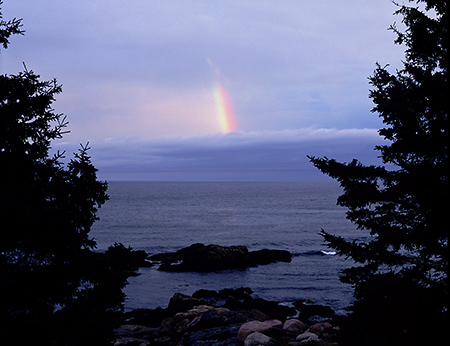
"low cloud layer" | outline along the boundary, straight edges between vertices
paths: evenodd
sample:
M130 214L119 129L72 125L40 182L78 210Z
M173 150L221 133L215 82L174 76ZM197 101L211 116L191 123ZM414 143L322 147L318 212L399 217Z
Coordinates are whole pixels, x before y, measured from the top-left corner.
M321 129L305 128L304 129L277 131L238 133L184 137L164 137L148 140L142 140L130 138L112 139L90 143L92 160L99 170L99 177L104 180L129 181L269 181L319 180L329 179L317 170L308 160L307 155L328 157L347 162L355 158L366 164L379 163L378 152L374 150L374 145L382 143L382 139L374 129ZM73 143L56 143L55 148L70 151L76 150Z

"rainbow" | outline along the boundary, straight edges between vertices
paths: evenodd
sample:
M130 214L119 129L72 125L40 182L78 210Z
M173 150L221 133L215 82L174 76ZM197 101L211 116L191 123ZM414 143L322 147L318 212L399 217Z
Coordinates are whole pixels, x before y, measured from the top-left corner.
M214 88L214 98L215 102L221 130L224 133L229 133L237 130L236 124L235 117L230 99L227 92L219 82L216 82Z

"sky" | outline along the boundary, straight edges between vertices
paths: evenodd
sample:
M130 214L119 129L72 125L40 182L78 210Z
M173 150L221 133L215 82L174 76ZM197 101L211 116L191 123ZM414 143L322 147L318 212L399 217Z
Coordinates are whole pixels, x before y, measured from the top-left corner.
M377 132L383 125L377 115L371 112L373 104L369 97L369 78L378 63L400 69L405 48L393 44L395 36L387 27L402 19L393 15L397 7L389 0L276 0L217 1L205 0L38 0L4 0L2 7L3 19L23 18L24 36L13 36L9 48L0 53L0 74L15 74L23 70L23 63L46 80L55 78L64 87L53 105L55 112L67 115L70 133L52 144L53 149L76 151L80 144L89 143L92 158L101 180L146 181L262 181L320 180L329 179L312 166L306 155L325 156L347 162L355 158L366 164L381 163L373 146L384 142Z

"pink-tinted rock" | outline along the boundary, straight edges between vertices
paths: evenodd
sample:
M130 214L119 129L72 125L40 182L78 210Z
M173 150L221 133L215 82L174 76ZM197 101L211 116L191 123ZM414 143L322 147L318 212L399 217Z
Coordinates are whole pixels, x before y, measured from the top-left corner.
M319 336L328 336L328 335L332 329L332 325L328 322L319 322L321 323L317 323L310 327L309 331L318 335Z
M294 335L298 335L302 333L306 330L306 325L305 327L304 323L297 319L288 319L290 320L286 320L283 326L283 329L288 332Z
M245 340L244 346L254 346L267 345L269 344L271 340L270 337L267 336L259 332L255 332L248 335L248 336Z
M263 333L273 327L276 327L281 328L282 326L282 322L278 320L268 320L263 322L259 321L250 321L243 324L240 328L238 334L238 339L241 341L245 341L248 335L254 332L258 332Z
M313 340L318 340L319 338L317 334L310 332L305 332L301 334L300 334L296 337L296 341L305 341L305 343L306 343Z

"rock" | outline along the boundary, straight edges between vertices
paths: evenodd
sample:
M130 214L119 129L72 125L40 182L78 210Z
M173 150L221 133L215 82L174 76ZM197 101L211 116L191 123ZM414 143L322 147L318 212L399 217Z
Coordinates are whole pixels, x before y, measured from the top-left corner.
M263 249L259 250L250 252L250 257L252 261L256 264L268 264L280 261L285 262L291 262L292 256L290 252L285 250L277 250Z
M272 339L267 336L259 332L254 332L247 336L247 338L245 340L244 345L247 346L251 346L268 345L270 342L271 340Z
M202 329L197 331L191 332L186 333L183 338L183 344L186 345L225 345L227 341L229 345L236 344L240 344L240 343L236 336L240 328L240 324L233 324L231 325L226 325L212 328Z
M198 316L194 317L187 325L187 329L193 329L197 327L200 321L201 320L201 316ZM200 327L198 327L198 328L202 328Z
M218 271L228 269L242 269L246 267L250 264L250 259L248 253L248 249L244 246L232 246L228 247L212 244L206 246L203 244L197 243L173 253L162 254L150 256L149 260L162 262L158 270L169 271L187 271L210 272Z
M239 287L241 288L233 289L223 289L218 291L218 296L222 298L226 298L231 297L235 298L239 300L244 299L250 296L253 292L250 288L246 287Z
M206 305L197 305L199 306L194 306L193 308L188 310L187 313L191 314L192 315L197 316L204 313L208 312L212 310L215 310L223 312L224 311L228 311L228 309L221 308L219 309L212 307L214 306Z
M159 326L164 318L169 317L168 311L159 307L153 310L147 309L138 309L125 313L125 320L126 324L140 325L145 326L155 327Z
M276 327L281 328L282 326L282 322L278 320L269 320L265 321L250 321L246 323L243 324L240 328L238 334L238 339L241 341L245 341L248 335L249 335L254 332L259 332L263 333L273 327Z
M187 318L185 318L178 322L175 328L176 333L181 334L187 331L188 327L188 326L194 318L191 320Z
M137 338L150 334L154 333L158 328L153 328L140 325L122 325L117 329L115 331L115 335L119 337L131 337Z
M131 253L132 261L133 259L133 264L135 268L142 267L149 267L153 266L151 262L147 261L148 254L143 250L132 250Z
M256 309L251 309L249 310L239 310L240 314L241 314L245 317L246 321L256 320L260 321L264 321L272 319L267 315L260 311Z
M201 346L239 346L250 345L286 345L290 346L311 345L331 345L336 336L337 331L344 321L344 317L338 320L336 315L327 319L338 327L333 328L331 323L325 321L313 324L308 331L304 332L305 326L299 318L275 318L274 316L285 316L287 307L274 302L251 298L251 289L243 288L239 289L226 289L218 292L201 290L193 297L178 293L173 296L170 303L170 308L150 310L140 309L126 314L126 323L115 331L117 339L114 346L139 346L154 345L167 346L178 345ZM224 297L231 298L238 304L240 309L234 310L212 304L218 300L223 301ZM259 311L257 307L263 309L266 313ZM207 304L204 299L210 299ZM280 320L286 321L283 325Z
M313 304L305 304L305 300L298 300L293 303L293 304L298 311L300 311L300 318L301 318L306 321L306 320L312 316L317 315L323 317L329 317L333 315L335 313L333 309L332 309L328 306Z
M119 268L125 272L130 276L136 276L140 274L135 273L139 267L147 267L153 265L146 260L148 256L146 252L142 250L134 250L130 247L126 247L122 244L116 244L109 247L105 253L105 259L111 266Z
M308 342L314 340L318 340L319 338L317 334L310 332L309 333L308 331L301 334L300 334L296 337L296 341L304 341Z
M231 310L240 310L244 309L242 301L234 297L230 296L228 297L227 297L223 305Z
M174 318L172 317L168 317L162 321L159 330L160 334L170 334L173 328L174 322Z
M316 334L320 337L327 337L332 330L332 325L328 322L321 322L315 324L309 328L309 331Z
M248 288L241 287L236 289L223 289L218 291L218 295L217 299L225 303L221 304L231 310L239 310L244 308L243 303L244 299L251 297L252 289ZM216 299L215 303L216 307L218 305L218 301Z
M159 263L160 265L158 269L164 271L186 271L211 272L229 269L243 269L260 264L267 264L279 261L291 262L291 255L288 251L282 250L273 250L265 249L251 252L244 246L231 246L227 247L214 244L206 245L197 243L190 246L171 253L157 254L147 257L150 263Z
M171 340L172 339L168 336L165 336L158 338L153 341L152 345L169 345Z
M125 338L117 340L116 340L113 345L114 346L147 346L151 344L150 341L133 338Z
M181 293L175 293L173 297L170 299L168 307L168 311L172 313L179 312L183 312L193 308L194 306L205 305L206 302L203 299L199 298L195 298L191 296L185 295Z
M219 296L218 292L217 292L213 290L200 289L192 294L192 297L197 298L218 298Z
M306 330L306 325L305 327L304 323L297 319L289 319L287 320L286 320L283 326L283 329L287 331L291 334L296 336L302 333Z
M173 316L171 323L170 321L170 326L171 330L177 332L175 333L181 334L185 332L189 329L192 328L198 324L205 313L206 314L212 311L215 315L219 314L216 312L214 307L203 305L197 306L185 312L181 312L177 313ZM220 311L224 309L219 309Z
M279 340L283 340L290 339L291 337L291 335L286 331L282 329L277 327L273 327L263 333L267 336L268 336L273 339Z
M316 315L312 315L314 316L309 317L306 322L310 325L315 325L313 324L324 322L329 322L333 320L329 317L323 317Z
M215 310L211 310L203 314L200 318L198 322L196 327L200 329L205 329L219 326L223 324L224 322L224 316L220 314L219 313L219 312Z
M294 308L278 304L278 303L273 301L269 301L259 298L254 299L250 297L245 298L241 309L245 309L247 310L252 309L256 309L270 316L271 318L281 320L286 320L288 316L292 316L296 314L296 310Z

